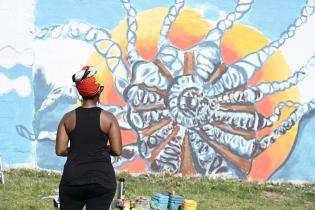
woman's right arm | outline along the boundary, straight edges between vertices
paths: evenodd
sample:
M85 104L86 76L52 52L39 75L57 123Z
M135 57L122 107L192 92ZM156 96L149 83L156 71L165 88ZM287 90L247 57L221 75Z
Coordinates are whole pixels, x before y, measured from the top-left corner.
M69 139L68 135L66 131L65 122L65 117L66 119L67 115L65 115L60 122L58 128L56 138L56 142L55 149L56 155L61 156L67 156L68 154L68 145Z

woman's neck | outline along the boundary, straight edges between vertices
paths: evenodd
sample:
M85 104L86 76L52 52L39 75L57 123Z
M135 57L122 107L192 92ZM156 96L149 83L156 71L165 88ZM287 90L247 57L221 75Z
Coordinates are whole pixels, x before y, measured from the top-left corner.
M89 108L96 107L97 102L93 100L83 100L82 105L80 105L84 108Z

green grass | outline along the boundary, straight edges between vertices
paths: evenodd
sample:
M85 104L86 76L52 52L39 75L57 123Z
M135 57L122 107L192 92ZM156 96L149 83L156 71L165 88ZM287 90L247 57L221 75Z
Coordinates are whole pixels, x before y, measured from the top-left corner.
M308 209L315 209L315 185L295 185L287 183L283 184L248 182L238 180L230 179L225 180L221 179L214 179L206 177L180 177L167 174L157 176L149 174L137 176L132 176L126 173L119 173L116 178L125 177L127 186L126 195L132 199L141 195L151 196L153 192L170 191L175 190L176 192L184 195L186 199L192 199L198 201L198 210L221 209L249 209L285 210L294 209L301 210ZM0 210L37 210L54 209L52 200L49 196L58 194L58 186L61 174L44 171L20 169L12 169L5 172L6 181L4 185L0 185Z

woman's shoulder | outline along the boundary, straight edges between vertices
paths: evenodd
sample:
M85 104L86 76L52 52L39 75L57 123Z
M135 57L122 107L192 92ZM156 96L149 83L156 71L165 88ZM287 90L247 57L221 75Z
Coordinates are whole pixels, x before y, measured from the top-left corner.
M70 118L75 115L76 109L75 109L73 110L72 110L64 114L64 118Z
M71 110L73 111L70 111L65 114L64 115L63 119L62 120L66 128L66 130L68 134L75 128L75 123L76 119L75 110Z
M111 118L115 118L115 116L110 112L106 111L103 109L101 109L101 115L103 115L105 117Z
M117 121L114 115L111 113L102 109L100 115L100 125L101 129L104 133L108 133L109 129L113 122Z
M71 121L75 119L75 110L76 109L72 110L64 114L63 119L63 120L65 123Z

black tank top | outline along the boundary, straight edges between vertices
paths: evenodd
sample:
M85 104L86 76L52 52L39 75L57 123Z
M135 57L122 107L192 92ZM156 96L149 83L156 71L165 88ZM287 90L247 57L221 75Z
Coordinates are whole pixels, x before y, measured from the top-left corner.
M84 108L80 107L75 110L76 116L76 122L74 130L70 132L69 136L70 142L70 146L61 181L60 185L77 185L95 183L100 184L107 188L116 188L115 173L112 165L108 147L107 148L108 135L101 131L100 120L101 108L97 107L89 108Z

